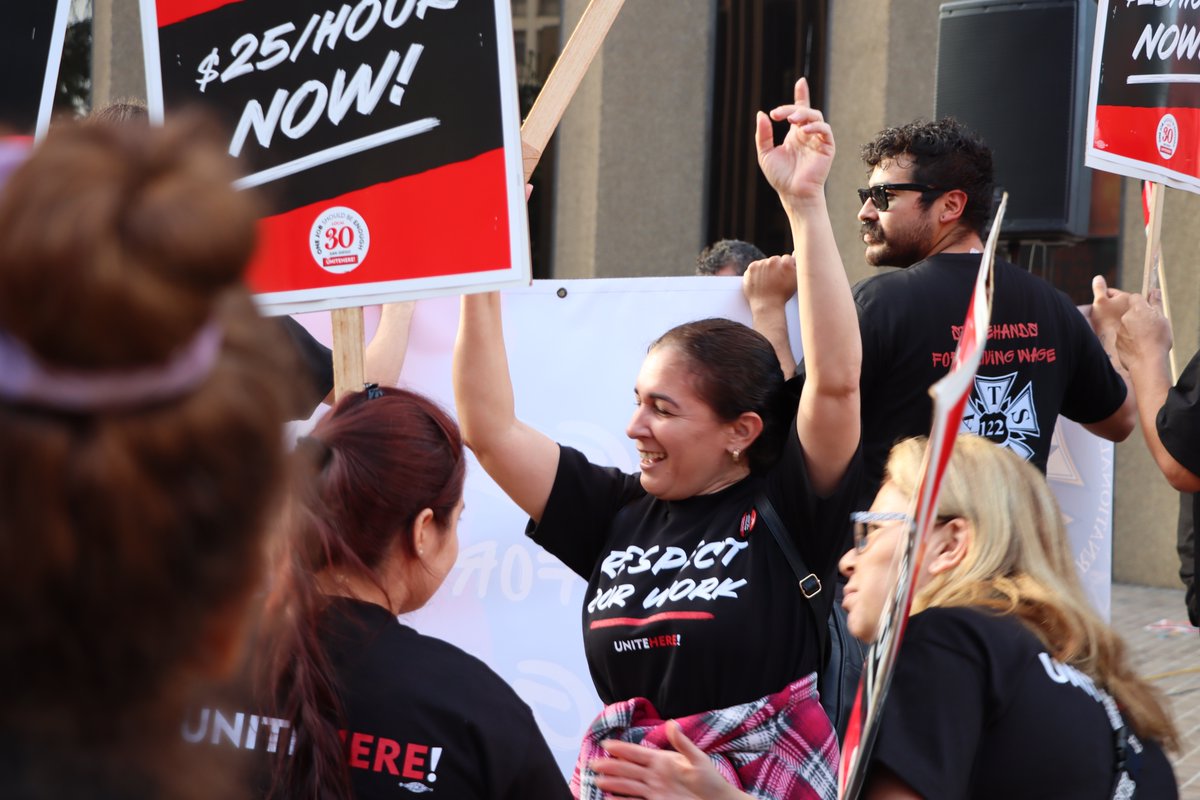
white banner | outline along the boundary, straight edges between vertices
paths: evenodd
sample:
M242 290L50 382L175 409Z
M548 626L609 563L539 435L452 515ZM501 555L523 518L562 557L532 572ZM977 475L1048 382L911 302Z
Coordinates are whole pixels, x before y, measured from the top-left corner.
M623 433L633 411L633 387L638 369L650 343L673 325L713 315L750 322L739 278L681 277L536 282L530 287L504 293L505 336L519 417L561 442L581 450L595 462L634 472L638 464L634 443ZM571 774L583 732L601 707L584 659L580 619L586 584L523 535L527 519L472 459L467 481L458 563L430 605L405 620L422 632L446 639L484 660L529 703L565 774ZM1052 483L1068 517L1077 561L1097 605L1107 614L1110 553L1112 446L1064 420L1049 459ZM458 298L437 298L417 303L401 384L432 396L453 411L450 363L459 310ZM328 343L328 314L311 314L297 318ZM799 356L798 324L792 325L793 350ZM791 302L788 318L796 320L795 301Z

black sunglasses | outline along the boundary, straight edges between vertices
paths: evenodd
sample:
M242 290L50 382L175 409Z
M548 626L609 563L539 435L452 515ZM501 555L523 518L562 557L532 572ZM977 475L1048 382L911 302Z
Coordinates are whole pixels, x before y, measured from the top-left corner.
M899 191L940 192L945 191L929 185L913 183L885 183L858 189L857 190L860 203L865 204L869 198L878 211L887 211L889 206L889 193Z

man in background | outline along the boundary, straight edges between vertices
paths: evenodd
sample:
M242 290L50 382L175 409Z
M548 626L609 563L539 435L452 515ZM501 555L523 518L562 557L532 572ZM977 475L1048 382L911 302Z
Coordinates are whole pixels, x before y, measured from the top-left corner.
M901 268L874 276L853 287L864 348L861 380L866 502L876 494L890 446L902 438L928 434L933 406L927 389L950 370L983 250L982 234L990 218L994 185L991 150L973 133L951 118L933 122L916 122L882 131L861 149L869 174L868 186L857 191L862 204L858 216L868 264ZM1116 332L1129 300L1125 293L1109 290L1101 277L1093 281L1094 302L1086 319L1064 293L1016 265L997 258L989 340L964 412L963 429L1006 446L1045 472L1055 421L1061 413L1100 437L1120 442L1132 431L1136 410L1115 355ZM771 339L770 329L758 326L762 312L755 314L756 326Z
M754 261L765 258L765 254L754 245L744 241L733 239L721 239L702 250L697 259L696 275L740 276L745 273L749 264Z

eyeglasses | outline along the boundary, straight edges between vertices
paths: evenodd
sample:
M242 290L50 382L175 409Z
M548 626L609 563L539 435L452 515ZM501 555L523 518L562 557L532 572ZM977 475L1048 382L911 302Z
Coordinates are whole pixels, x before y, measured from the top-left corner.
M850 520L853 524L853 539L855 550L860 554L867 548L870 534L881 527L880 523L902 521L907 523L906 529L915 524L913 518L908 514L897 512L855 512L850 515Z
M913 183L885 183L858 189L857 190L860 203L865 204L869 198L878 211L887 211L890 203L890 194L897 191L940 192L946 191L929 185Z
M905 528L910 531L915 524L915 520L908 514L897 512L867 512L851 512L850 519L853 525L853 541L856 552L861 554L868 547L870 535L882 527L881 523L898 521L906 523ZM958 517L951 516L937 516L933 525L940 526L947 524Z

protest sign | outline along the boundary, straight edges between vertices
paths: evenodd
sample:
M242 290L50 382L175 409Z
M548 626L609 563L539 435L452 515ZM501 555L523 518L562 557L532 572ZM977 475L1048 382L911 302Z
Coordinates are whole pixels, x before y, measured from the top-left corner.
M70 0L24 0L6 8L5 23L0 38L0 73L5 76L0 85L0 122L17 134L35 134L39 138L45 135L49 125L56 90L67 24Z
M507 2L453 0L351 0L141 0L150 110L153 120L195 103L215 109L230 130L228 151L246 165L240 188L261 187L272 207L260 227L260 247L247 275L259 302L273 312L338 308L447 292L476 291L529 282L529 264L511 22Z
M631 398L634 381L649 344L674 324L713 315L751 322L738 277L690 277L541 281L503 293L504 331L519 418L563 444L580 450L595 463L636 473L640 456L624 432L634 409ZM422 632L449 640L480 658L511 684L530 706L564 773L573 770L583 732L601 708L585 660L579 619L586 588L584 581L523 535L527 518L471 457L465 489L466 510L459 525L460 554L452 573L429 605L406 620ZM1049 478L1066 516L1076 564L1096 607L1107 614L1110 564L1113 445L1060 418L1049 461ZM440 297L416 304L400 385L428 394L453 411L450 359L458 320L458 298ZM328 314L305 314L299 320L327 343L331 337ZM793 353L800 355L795 299L788 306ZM378 311L366 308L368 332L373 328Z
M1200 191L1200 3L1153 0L1100 0L1093 54L1086 156L1086 166L1195 192Z

